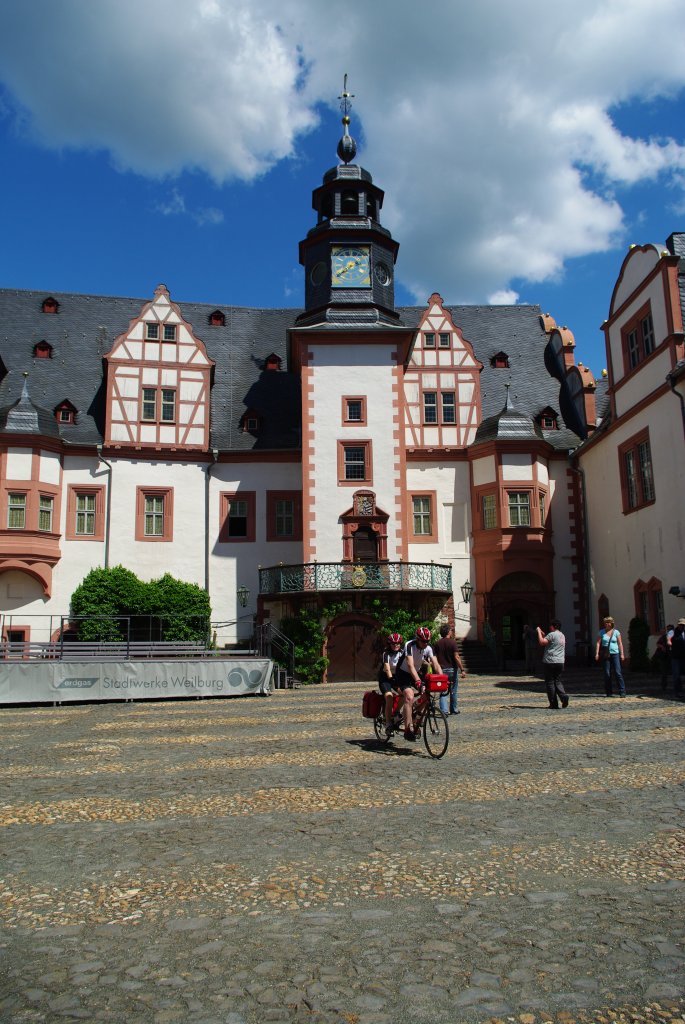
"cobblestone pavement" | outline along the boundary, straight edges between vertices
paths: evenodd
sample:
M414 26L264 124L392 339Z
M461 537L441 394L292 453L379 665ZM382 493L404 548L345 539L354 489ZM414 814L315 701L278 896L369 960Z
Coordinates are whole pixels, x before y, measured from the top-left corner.
M626 700L605 698L596 675L568 672L569 709L549 711L541 683L530 678L476 677L460 684L461 715L450 717L451 742L444 760L431 760L422 744L379 745L361 711L362 684L339 684L237 699L0 709L3 759L0 764L1 944L0 1020L10 1024L77 1020L164 1024L254 1024L271 1021L316 1024L444 1024L496 1021L536 1024L685 1021L685 706L630 683Z

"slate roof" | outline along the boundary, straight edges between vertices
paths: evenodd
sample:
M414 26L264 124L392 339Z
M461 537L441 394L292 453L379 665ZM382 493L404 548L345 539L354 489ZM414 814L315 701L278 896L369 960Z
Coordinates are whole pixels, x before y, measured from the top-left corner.
M59 436L68 444L100 444L104 430L105 398L103 356L150 299L0 289L0 359L8 372L0 382L0 416L19 400L26 371L32 404L51 415L61 400L68 399L77 409L76 423L56 425ZM186 302L171 295L216 364L212 387L211 447L224 451L298 449L300 445L300 378L286 371L288 328L293 327L301 309L257 309ZM514 406L534 417L548 406L560 414L560 431L544 431L545 439L559 449L576 448L580 438L563 422L559 382L545 371L544 352L548 339L540 323L539 306L450 306L450 312L484 366L481 376L483 418L496 415L504 408L507 383ZM256 437L242 430L241 418L249 408L259 414L262 425ZM401 307L397 311L408 326L417 327L426 307ZM34 358L34 346L45 339L53 348L51 359ZM264 371L265 358L274 353L282 358L283 371ZM509 369L493 369L489 359L503 350L509 357ZM60 303L58 314L42 313L42 302L50 294ZM218 308L225 314L225 326L209 326L209 315Z

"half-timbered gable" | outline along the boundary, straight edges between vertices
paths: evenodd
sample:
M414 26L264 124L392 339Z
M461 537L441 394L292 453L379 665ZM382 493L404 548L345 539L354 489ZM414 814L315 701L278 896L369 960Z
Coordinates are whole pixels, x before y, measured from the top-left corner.
M185 320L178 305L172 302L165 286L161 284L155 291L155 297L116 339L107 356L107 402L105 436L106 443L115 447L144 447L205 450L209 447L211 373L214 363L208 356L204 343L195 336L191 324Z
M404 378L405 418L405 443L408 448L462 448L472 443L480 418L481 407L479 378L483 365L475 357L472 345L466 340L440 296L435 292L429 300L427 310L420 320L413 352Z

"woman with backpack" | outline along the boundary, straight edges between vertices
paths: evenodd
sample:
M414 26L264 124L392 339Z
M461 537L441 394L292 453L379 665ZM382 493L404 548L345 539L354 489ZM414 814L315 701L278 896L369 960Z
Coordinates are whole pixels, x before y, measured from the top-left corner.
M612 682L612 671L615 676L619 691L619 696L625 699L626 693L621 664L625 659L621 635L615 627L614 620L610 615L603 619L604 628L600 630L596 645L595 656L595 661L602 660L604 673L605 691L607 697L613 697Z

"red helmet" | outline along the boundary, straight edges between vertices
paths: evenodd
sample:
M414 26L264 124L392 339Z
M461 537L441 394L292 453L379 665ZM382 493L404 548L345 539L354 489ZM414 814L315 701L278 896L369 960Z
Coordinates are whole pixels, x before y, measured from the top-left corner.
M403 645L403 638L401 634L397 633L390 633L386 639L388 646L399 645Z
M431 639L431 631L426 627L419 627L416 631L416 638L428 644Z

